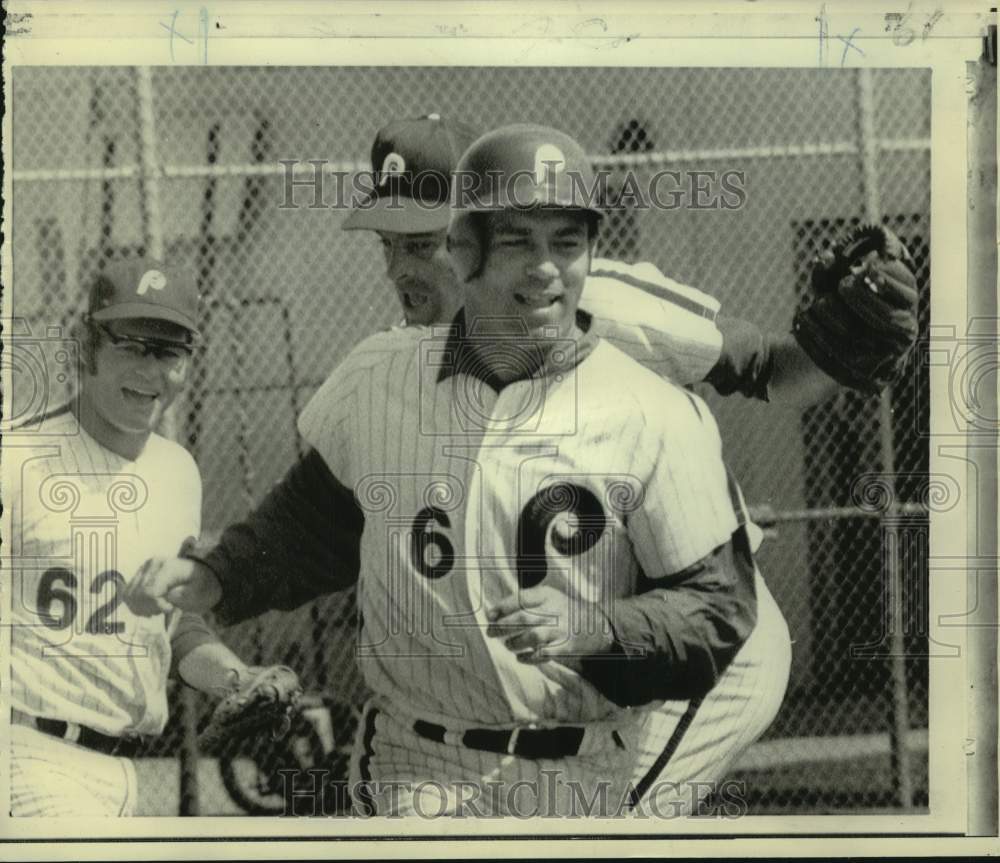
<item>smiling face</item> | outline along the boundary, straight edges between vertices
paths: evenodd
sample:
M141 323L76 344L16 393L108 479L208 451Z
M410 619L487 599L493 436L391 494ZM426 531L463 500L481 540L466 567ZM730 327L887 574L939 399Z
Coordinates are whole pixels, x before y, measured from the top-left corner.
M445 246L446 229L425 233L404 233L389 231L378 231L385 259L387 276L393 283L408 325L425 325L450 322L463 304L462 292L452 271Z
M590 266L591 242L587 216L580 211L561 209L537 209L533 210L507 210L491 215L484 263L479 274L466 283L466 315L471 327L474 321L480 332L488 331L494 334L524 334L535 338L570 337L574 331L576 310Z
M122 452L121 442L126 441L125 449L133 450L129 443L143 443L160 421L164 412L173 402L185 384L190 364L187 329L164 321L144 319L122 319L98 325L96 349L82 379L80 392L81 408L89 419L86 428L98 441L114 451Z

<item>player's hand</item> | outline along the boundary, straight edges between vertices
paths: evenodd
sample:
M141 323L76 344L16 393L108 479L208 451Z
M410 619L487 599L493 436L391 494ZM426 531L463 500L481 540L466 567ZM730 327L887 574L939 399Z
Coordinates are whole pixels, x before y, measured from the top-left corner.
M205 612L214 607L221 598L221 588L213 572L202 563L184 558L152 558L144 563L126 586L124 593L124 601L133 613L139 616L147 617L170 611L175 608L193 612Z
M580 658L608 652L613 644L613 631L608 617L600 607L579 597L571 597L549 586L542 585L522 590L499 601L487 614L490 623L487 632L487 637L498 638L523 662L534 663L556 660L576 669Z

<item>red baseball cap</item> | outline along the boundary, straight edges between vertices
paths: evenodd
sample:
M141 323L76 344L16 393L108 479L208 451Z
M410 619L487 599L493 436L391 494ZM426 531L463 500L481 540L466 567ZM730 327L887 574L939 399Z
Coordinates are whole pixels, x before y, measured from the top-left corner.
M89 313L92 320L103 321L140 318L167 321L184 327L196 336L200 334L197 328L199 296L195 277L187 270L147 257L140 257L109 262L95 278L89 294Z
M430 114L422 117L392 122L378 131L371 151L374 191L350 213L343 225L344 230L382 230L406 233L422 233L440 230L448 227L452 175L462 154L479 135L477 131L458 121L444 118L438 114Z

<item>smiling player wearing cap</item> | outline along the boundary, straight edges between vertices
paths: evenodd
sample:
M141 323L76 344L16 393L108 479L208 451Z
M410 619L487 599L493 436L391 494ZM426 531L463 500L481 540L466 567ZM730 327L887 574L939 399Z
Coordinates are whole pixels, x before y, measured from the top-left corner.
M193 613L177 612L152 618L135 617L122 602L125 583L149 556L172 555L200 530L201 482L197 466L186 450L152 431L184 385L197 337L198 296L195 282L187 273L148 258L110 263L94 281L86 313L77 329L84 362L76 399L34 422L30 431L11 430L4 439L4 499L11 513L12 645L9 693L12 707L11 813L16 816L115 816L132 814L136 803L135 769L129 759L144 736L160 734L167 719L166 683L169 671L192 686L217 696L228 692L251 671Z

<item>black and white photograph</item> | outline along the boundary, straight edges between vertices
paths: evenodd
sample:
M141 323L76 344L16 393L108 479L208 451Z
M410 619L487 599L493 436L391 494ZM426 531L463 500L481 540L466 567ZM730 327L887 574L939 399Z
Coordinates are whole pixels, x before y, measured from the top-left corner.
M4 69L3 384L3 842L10 859L83 859L108 838L130 854L198 856L280 859L398 853L604 856L686 854L984 853L997 829L996 15L974 5L885 12L853 4L735 4L719 18L639 3L616 11L590 4L384 4L115 4L89 15L80 4L8 3Z

